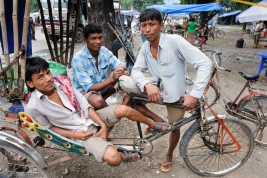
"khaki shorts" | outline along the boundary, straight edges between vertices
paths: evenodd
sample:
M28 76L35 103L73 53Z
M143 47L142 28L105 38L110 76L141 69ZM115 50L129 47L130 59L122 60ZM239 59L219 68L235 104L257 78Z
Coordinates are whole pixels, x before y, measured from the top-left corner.
M145 94L146 96L146 93L141 91L132 78L128 76L124 76L124 75L119 78L119 86L124 90L127 92L130 92L138 94ZM183 118L185 113L184 109L175 107L168 105L166 105L168 116L168 121L169 123L173 123ZM152 84L157 85L157 78L153 77L149 77L151 78L147 78ZM142 102L143 105L147 104L144 102ZM161 91L162 89L162 84L160 87Z
M103 158L108 146L112 145L112 143L105 141L100 137L96 137L92 136L91 137L83 141L82 140L82 144L86 149L89 153L93 154L97 161L98 160L99 162L103 162ZM102 109L96 111L102 120L107 126L107 127L111 127L115 125L115 124L120 120L116 118L115 113L115 109L117 105L109 105L109 106ZM92 125L88 126L88 131L93 131L91 132L97 133L97 128L95 125Z

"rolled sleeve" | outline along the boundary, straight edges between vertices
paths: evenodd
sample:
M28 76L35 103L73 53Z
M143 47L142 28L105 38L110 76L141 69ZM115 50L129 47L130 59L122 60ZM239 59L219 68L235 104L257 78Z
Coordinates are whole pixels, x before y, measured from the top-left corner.
M84 90L86 92L88 91L90 87L94 84L90 74L89 74L87 69L86 71L84 64L77 59L75 58L73 58L71 66L72 66L73 74L73 81L74 87L80 91Z
M193 46L189 44L187 45L188 47L187 48L183 48L181 45L181 44L188 43L185 39L184 42L180 43L177 42L178 48L186 61L187 61L189 65L193 66L197 71L197 76L194 87L190 93L190 95L195 97L200 99L208 82L209 81L210 73L212 65L212 61L203 53L200 50Z

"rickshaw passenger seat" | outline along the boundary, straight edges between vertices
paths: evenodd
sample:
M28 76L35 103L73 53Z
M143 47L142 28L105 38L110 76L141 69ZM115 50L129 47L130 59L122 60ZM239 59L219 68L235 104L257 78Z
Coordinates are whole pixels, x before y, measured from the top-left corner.
M88 153L83 145L78 142L75 141L62 136L53 131L49 129L44 128L36 121L30 116L26 113L25 112L21 112L18 114L21 125L22 128L31 132L35 134L40 136L42 138L48 140L53 143L65 148L66 149L72 152L76 153L80 155L84 155L93 156L92 154Z

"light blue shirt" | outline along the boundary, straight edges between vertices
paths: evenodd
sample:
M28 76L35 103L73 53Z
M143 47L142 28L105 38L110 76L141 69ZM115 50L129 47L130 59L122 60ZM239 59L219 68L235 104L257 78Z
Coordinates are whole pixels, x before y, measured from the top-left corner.
M143 72L147 70L149 71L151 77L155 77L160 78L163 86L163 96L164 102L171 103L178 101L181 96L183 96L188 89L188 85L186 79L185 62L193 66L197 70L197 74L196 83L194 87L190 93L190 95L197 98L201 97L209 79L212 63L210 59L203 53L198 49L190 44L182 37L178 35L168 35L161 33L160 37L158 53L157 60L154 59L150 50L150 43L147 41L143 44L140 52L138 56L135 64L132 70L131 77L134 79L141 91L144 91L144 86L150 82L144 75Z
M72 65L73 75L73 84L76 89L81 92L84 91L84 92L88 92L89 88L93 85L102 82L107 78L108 70L110 68L114 70L117 69L115 68L121 64L122 64L113 54L113 53L106 48L102 46L100 50L99 49L98 60L98 71L96 67L96 62L95 58L91 55L86 44L86 46L81 49L80 51L75 54L72 60L71 67Z

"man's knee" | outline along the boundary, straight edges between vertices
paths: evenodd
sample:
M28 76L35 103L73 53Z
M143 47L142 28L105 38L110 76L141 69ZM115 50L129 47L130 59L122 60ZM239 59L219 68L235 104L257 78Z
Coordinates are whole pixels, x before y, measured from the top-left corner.
M123 161L122 160L120 153L114 148L110 146L109 146L106 151L104 155L104 156L103 160L109 164L111 166L116 166L121 165L119 164Z
M115 114L117 118L128 117L130 115L134 112L134 108L133 110L131 107L123 105L118 105L115 110Z
M89 104L93 106L96 110L104 108L106 104L105 103L104 98L103 100L102 96L93 94L90 96L89 96L87 100L88 100Z

